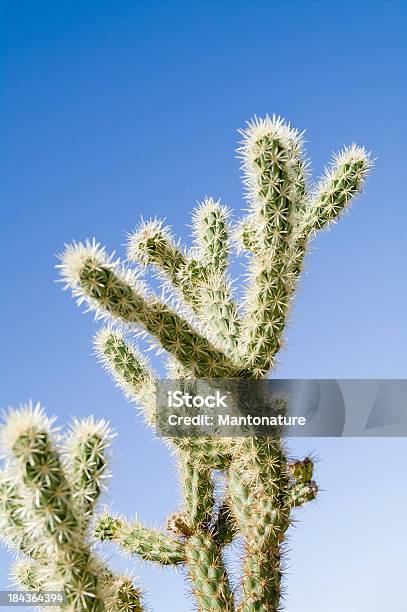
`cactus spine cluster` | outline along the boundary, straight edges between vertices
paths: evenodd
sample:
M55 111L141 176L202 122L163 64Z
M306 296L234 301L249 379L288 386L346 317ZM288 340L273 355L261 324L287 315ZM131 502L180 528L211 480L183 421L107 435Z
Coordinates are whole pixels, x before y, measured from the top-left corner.
M334 157L323 178L311 190L308 185L308 163L304 156L302 135L277 117L254 118L242 132L241 154L248 209L246 216L232 226L230 210L208 197L193 214L193 247L188 250L180 245L160 220L142 222L129 238L126 265L115 259L94 241L70 244L62 255L60 267L62 279L81 303L110 322L96 334L95 347L103 364L128 397L138 402L148 425L155 426L155 372L126 335L140 332L167 355L166 367L170 378L262 379L268 375L283 341L282 335L307 248L315 233L339 217L360 190L372 163L365 149L352 145ZM315 498L317 491L311 458L291 462L279 437L246 438L182 437L169 440L178 460L184 505L160 531L106 512L95 521L94 534L98 540L115 542L120 548L147 561L185 568L200 611L275 612L281 608L284 544L293 509ZM139 592L129 578L115 577L94 554L89 538L88 526L101 490L110 435L107 426L90 421L76 424L64 445L56 439L49 421L40 409L27 408L10 414L3 429L7 460L1 483L0 511L8 541L24 555L14 571L23 586L35 590L57 584L67 593L69 610L142 610ZM243 298L237 301L228 272L229 257L234 248L247 256L248 275ZM236 539L242 540L244 549L240 584L232 583L223 550ZM154 268L166 287L161 298L150 290L141 276L145 268ZM215 486L219 478L225 483L221 500ZM53 563L44 567L44 554Z

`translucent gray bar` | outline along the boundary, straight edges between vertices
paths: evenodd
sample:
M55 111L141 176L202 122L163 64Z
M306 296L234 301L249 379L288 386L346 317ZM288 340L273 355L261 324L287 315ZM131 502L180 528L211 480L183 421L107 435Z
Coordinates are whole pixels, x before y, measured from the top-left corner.
M221 380L217 379L159 380L156 386L157 435L165 437L232 436L336 437L407 437L407 379L275 379L263 380Z

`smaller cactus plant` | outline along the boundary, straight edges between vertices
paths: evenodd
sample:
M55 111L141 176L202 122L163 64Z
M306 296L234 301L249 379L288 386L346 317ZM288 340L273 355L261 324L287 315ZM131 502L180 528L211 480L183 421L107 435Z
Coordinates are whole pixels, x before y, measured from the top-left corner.
M90 418L73 422L69 431L62 437L54 426L54 419L48 418L40 405L28 405L9 412L1 429L1 444L6 463L0 474L0 532L9 547L17 553L17 559L12 570L13 578L19 587L31 591L55 591L64 593L65 602L60 608L65 610L114 611L142 611L140 591L133 585L131 578L117 575L108 569L101 557L94 552L89 532L95 506L103 489L107 473L108 451L112 435L107 422Z

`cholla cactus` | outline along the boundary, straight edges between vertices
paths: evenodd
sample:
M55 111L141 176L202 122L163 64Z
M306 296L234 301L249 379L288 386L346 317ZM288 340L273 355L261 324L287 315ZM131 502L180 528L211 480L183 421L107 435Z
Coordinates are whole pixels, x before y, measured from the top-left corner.
M172 378L260 379L268 376L282 343L282 334L308 246L316 232L338 218L361 188L372 161L364 149L353 145L337 155L316 188L308 188L302 136L280 118L268 117L252 120L242 132L241 157L249 209L245 217L231 228L231 213L217 201L207 198L193 214L194 244L189 251L173 238L171 230L158 220L143 222L128 239L128 263L124 265L94 241L68 245L61 258L60 270L64 282L81 303L110 321L96 336L95 345L100 359L126 395L138 403L148 424L155 427L155 373L126 336L126 330L144 334L167 355L167 371ZM115 542L118 547L149 562L185 567L200 611L275 611L281 608L284 543L294 509L315 498L318 489L313 477L313 462L309 457L291 462L279 437L212 438L173 438L170 443L178 459L184 506L168 519L166 527L159 531L108 513L98 519L95 530L97 539ZM86 471L87 451L71 441L69 456L81 456L66 469L71 489L84 492L64 516L69 532L63 531L62 551L72 544L80 555L92 555L84 537L84 523L92 513L100 488L95 475ZM8 518L14 532L22 529L21 541L30 540L34 502L16 515L14 507L19 498L13 487L6 493ZM246 253L249 271L243 298L237 300L228 273L228 261L233 249ZM232 584L224 560L223 549L238 537L244 542L243 567L240 585ZM161 298L148 289L140 274L146 267L155 269L167 289ZM25 563L17 570L25 584L37 589L49 578ZM59 550L53 522L45 540L52 539L57 567L65 568L64 553ZM218 477L227 482L221 500L215 492ZM31 472L31 463L25 459L22 486L31 487L24 470ZM25 457L24 443L13 443L13 452ZM52 475L51 482L61 487L60 477ZM5 480L7 488L16 486L15 480ZM35 483L36 492L50 484ZM91 578L93 562L86 561ZM52 454L49 461L54 465L57 455ZM40 442L48 448L48 437ZM170 290L173 300L165 298Z
M63 593L64 597L60 610L111 610L142 611L139 589L133 586L130 578L116 575L107 568L104 562L92 549L89 537L89 523L107 475L107 453L112 435L106 422L89 419L74 422L63 438L53 426L54 419L47 418L41 406L31 404L9 412L1 429L2 450L6 460L4 468L0 473L0 532L3 539L19 555L12 569L14 581L22 589L36 592L53 591Z

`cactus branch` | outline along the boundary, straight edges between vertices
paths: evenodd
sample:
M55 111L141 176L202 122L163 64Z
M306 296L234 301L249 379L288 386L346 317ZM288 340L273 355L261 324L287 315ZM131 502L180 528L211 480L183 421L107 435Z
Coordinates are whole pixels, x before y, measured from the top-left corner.
M214 486L211 469L202 464L200 456L196 461L194 452L190 453L180 453L180 473L185 505L185 514L191 530L194 531L198 528L206 529L210 523L212 518L214 501Z
M103 366L112 376L127 397L132 400L136 400L140 406L147 424L154 426L156 419L155 393L156 389L155 373L151 369L147 361L132 344L126 341L121 330L108 327L104 327L96 335L94 341L95 350Z
M125 551L131 554L135 554L146 560L156 562L162 565L175 565L183 563L185 559L185 552L183 542L167 535L165 533L145 527L137 522L128 522L120 518L106 514L99 519L95 529L95 536L102 541L112 541L116 543Z
M237 443L235 451L235 458L232 462L229 473L229 492L232 510L240 533L244 535L245 553L242 584L243 600L240 610L247 612L254 610L274 611L278 609L281 591L282 563L282 545L285 533L289 525L289 479L286 467L285 453L278 439L264 438L257 439L249 438Z
M220 552L220 548L211 535L204 531L196 533L186 540L186 560L190 578L192 582L192 590L196 598L199 608L203 612L210 612L214 610L218 612L232 612L234 608L234 599L230 587L227 575Z
M275 355L281 347L281 337L290 303L288 284L289 271L288 258L298 212L296 207L299 197L297 185L298 174L296 170L301 164L302 145L301 136L278 118L267 117L263 120L254 120L243 133L243 142L240 151L242 158L247 194L256 228L256 233L251 240L257 239L259 256L251 259L250 282L246 297L246 314L242 332L243 352L250 367L260 376L264 375L271 366Z
M65 437L65 446L64 453L66 472L73 491L73 496L79 511L85 517L91 517L96 504L104 487L104 481L108 477L107 468L107 451L110 445L112 435L108 423L102 420L97 422L91 417L83 420L74 420L69 431Z

